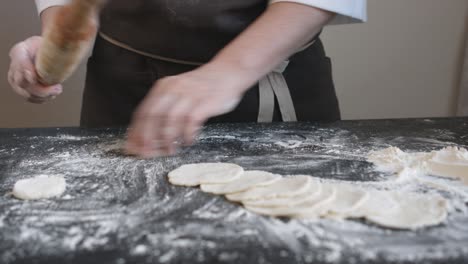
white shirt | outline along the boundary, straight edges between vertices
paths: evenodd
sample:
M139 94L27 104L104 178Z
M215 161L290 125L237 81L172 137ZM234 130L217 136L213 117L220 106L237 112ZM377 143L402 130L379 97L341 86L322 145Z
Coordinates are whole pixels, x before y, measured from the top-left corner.
M351 23L362 22L367 20L367 0L269 0L270 4L278 2L291 2L298 3L318 8L332 12L336 13L337 15L329 24L344 24ZM63 5L67 4L71 0L35 0L37 8L39 13L51 6Z
M329 24L345 24L352 23L363 22L367 21L367 0L270 0L269 3L271 4L279 2L291 2L298 3L318 8L338 14Z

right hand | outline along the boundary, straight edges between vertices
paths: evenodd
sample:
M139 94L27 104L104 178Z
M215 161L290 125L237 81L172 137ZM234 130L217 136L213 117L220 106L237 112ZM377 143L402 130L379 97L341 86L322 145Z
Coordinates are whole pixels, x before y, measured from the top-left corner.
M62 85L60 84L49 86L45 86L40 84L38 75L37 74L34 62L37 52L42 42L42 37L35 36L17 44L11 49L10 54L11 62L8 74L8 80L14 91L21 96L25 98L30 102L39 104L53 99L62 93Z

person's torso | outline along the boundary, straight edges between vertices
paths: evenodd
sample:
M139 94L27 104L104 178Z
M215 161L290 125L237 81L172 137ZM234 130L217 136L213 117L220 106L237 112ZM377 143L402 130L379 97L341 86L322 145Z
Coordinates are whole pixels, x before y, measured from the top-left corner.
M135 49L161 56L182 60L200 62L206 62L254 21L259 16L263 13L268 4L268 0L130 0L112 0L103 11L101 17L101 31L105 34L120 42L124 43Z

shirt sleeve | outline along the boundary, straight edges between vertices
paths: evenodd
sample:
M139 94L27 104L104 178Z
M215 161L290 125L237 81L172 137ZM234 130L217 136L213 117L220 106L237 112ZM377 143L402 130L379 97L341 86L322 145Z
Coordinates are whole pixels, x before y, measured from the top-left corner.
M53 6L65 5L69 3L71 1L69 0L35 0L36 6L39 14L46 9Z
M298 3L314 7L333 12L337 14L333 20L328 24L344 24L364 22L367 21L367 0L270 0L269 3L271 4L279 2L291 2Z

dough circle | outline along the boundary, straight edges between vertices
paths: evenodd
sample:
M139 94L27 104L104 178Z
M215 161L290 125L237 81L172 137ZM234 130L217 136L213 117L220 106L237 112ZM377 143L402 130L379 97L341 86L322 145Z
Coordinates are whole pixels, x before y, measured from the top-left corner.
M329 185L335 189L336 189L336 197L332 202L328 204L325 210L324 214L338 218L346 218L350 214L351 214L364 204L369 198L369 193L358 187L351 184L345 183L327 183L324 185Z
M16 182L13 188L13 194L16 198L24 200L31 200L46 199L54 197L59 196L65 192L66 186L66 182L63 176L51 176L41 175L33 178L25 179L20 180Z
M311 199L298 204L292 205L290 206L286 205L274 207L269 207L255 206L247 204L244 204L245 208L253 212L264 215L277 216L285 216L303 218L314 219L318 218L326 205L333 201L336 195L336 190L331 186L323 186L321 190L320 195L316 196L315 199Z
M374 207L373 209L366 212L366 219L381 226L399 229L416 229L424 227L438 225L446 220L448 209L448 202L442 197L438 195L425 195L414 193L390 192L388 193L395 202L398 205L390 210Z
M211 184L202 184L200 187L203 192L211 193L216 194L227 194L245 191L251 188L259 186L264 186L269 185L281 179L281 175L276 175L268 172L262 171L255 171L246 171L237 179L233 181L227 183Z
M299 195L288 197L267 198L263 199L249 200L242 201L243 204L254 207L276 207L289 206L289 207L309 201L314 200L321 194L322 190L322 185L318 179L312 178L311 184L309 186L308 190L304 193Z
M386 215L395 212L395 210L398 210L399 206L398 202L394 199L391 191L369 190L369 199L365 200L365 201L360 207L353 211L346 214L350 217L355 218L363 218L368 215L372 214L374 215L379 213L377 212L385 211Z
M201 184L206 184L227 183L235 180L239 178L244 172L243 168L235 164L227 163L198 163L194 164L190 164L184 165L168 173L169 182L174 185L185 186L197 186Z
M271 198L286 197L290 197L300 195L306 193L311 183L311 177L306 175L296 175L292 176L288 176L280 179L272 184L265 186L255 187L247 190L243 192L235 193L226 195L226 198L231 201L235 201L240 202L246 200L251 200Z

